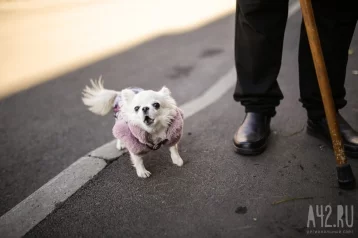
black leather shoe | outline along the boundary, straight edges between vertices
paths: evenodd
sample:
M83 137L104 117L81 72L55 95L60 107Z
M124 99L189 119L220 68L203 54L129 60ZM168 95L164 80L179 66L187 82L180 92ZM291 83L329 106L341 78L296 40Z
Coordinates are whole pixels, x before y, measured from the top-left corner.
M344 147L345 153L348 157L354 158L358 158L358 134L345 120L340 114L337 114L337 120L340 130ZM308 134L324 141L332 148L332 144L330 135L328 125L326 118L320 119L308 119L307 126L307 132Z
M243 122L236 133L233 140L236 152L243 155L257 155L262 153L266 148L268 140L270 133L270 123L271 117L265 115L260 113L249 112L247 113Z

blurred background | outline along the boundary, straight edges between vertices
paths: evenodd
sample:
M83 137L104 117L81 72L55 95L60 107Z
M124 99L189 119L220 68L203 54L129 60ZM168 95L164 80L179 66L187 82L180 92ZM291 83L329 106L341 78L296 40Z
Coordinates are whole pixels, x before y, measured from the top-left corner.
M179 33L195 29L211 21L233 12L235 8L235 1L231 0L212 1L198 0L184 0L179 2L172 0L152 0L148 1L136 0L60 0L53 1L42 0L0 0L0 99L9 95L83 66L128 49L148 40L163 34Z

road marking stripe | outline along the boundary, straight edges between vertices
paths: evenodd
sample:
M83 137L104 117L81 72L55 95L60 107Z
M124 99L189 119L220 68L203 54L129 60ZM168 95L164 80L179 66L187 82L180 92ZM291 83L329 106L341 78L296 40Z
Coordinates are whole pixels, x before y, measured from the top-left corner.
M0 237L20 237L24 235L32 228L36 225L55 209L57 205L64 201L105 167L107 163L103 160L89 157L82 157L32 194L0 218Z

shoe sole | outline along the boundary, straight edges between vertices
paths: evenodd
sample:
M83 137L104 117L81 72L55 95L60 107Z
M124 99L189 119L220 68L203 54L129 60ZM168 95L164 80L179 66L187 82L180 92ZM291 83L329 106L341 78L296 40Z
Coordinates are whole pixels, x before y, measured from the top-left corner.
M329 146L329 148L333 150L332 142L325 137L323 136L319 133L312 129L308 126L307 125L306 132L307 134L320 140L324 142L325 142L325 144ZM346 156L351 157L349 158L357 159L358 157L358 152L351 152L344 150Z
M264 152L267 146L267 144L265 144L261 147L253 150L254 149L247 149L239 148L234 144L233 143L234 147L234 151L239 154L242 155L249 156L253 156L258 155Z
M261 154L266 150L269 138L271 133L269 133L268 137L265 144L260 147L256 149L246 149L237 147L237 146L233 140L234 150L235 152L241 155L250 156L260 155Z

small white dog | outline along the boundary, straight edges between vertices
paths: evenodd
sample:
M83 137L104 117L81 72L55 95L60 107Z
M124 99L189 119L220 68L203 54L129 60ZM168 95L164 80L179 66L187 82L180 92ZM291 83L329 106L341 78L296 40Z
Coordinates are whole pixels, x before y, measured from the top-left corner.
M121 91L108 90L103 87L103 83L101 79L97 81L91 81L92 87L86 87L83 92L83 103L88 106L90 111L101 116L108 114L113 109L116 118L116 122L113 128L113 134L117 139L117 147L120 151L125 148L129 151L132 163L139 177L146 178L151 174L144 166L142 156L151 151L156 150L163 145L169 146L172 162L179 166L183 166L183 161L178 151L178 144L183 132L183 113L177 106L175 100L171 97L171 93L169 89L165 87L158 91L146 90L135 88L128 88Z

